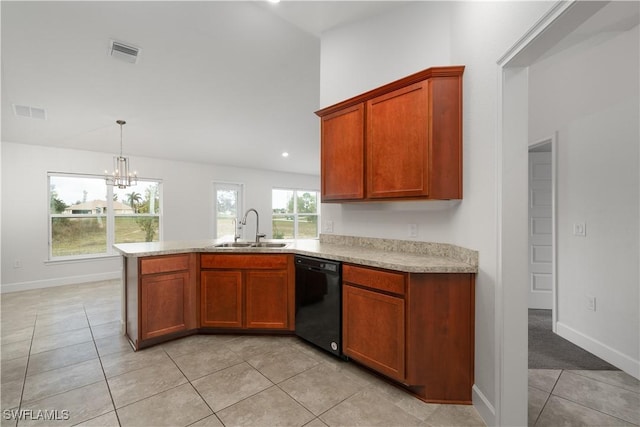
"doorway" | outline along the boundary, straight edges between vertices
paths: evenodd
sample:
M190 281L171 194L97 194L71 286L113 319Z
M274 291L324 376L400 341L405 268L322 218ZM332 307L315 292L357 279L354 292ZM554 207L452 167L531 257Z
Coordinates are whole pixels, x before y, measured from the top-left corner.
M523 38L498 61L498 103L499 131L497 156L498 166L498 214L498 271L496 283L496 318L497 362L496 371L497 395L496 422L501 425L521 425L527 423L528 379L527 355L528 341L526 332L528 301L528 292L524 284L529 282L529 265L528 250L524 249L529 247L528 228L528 175L522 172L527 170L529 137L528 130L528 111L529 89L528 67L581 24L600 10L607 3L595 2L558 2Z
M555 223L555 151L554 136L532 144L529 147L528 189L529 207L528 237L529 241L529 281L528 308L555 311Z

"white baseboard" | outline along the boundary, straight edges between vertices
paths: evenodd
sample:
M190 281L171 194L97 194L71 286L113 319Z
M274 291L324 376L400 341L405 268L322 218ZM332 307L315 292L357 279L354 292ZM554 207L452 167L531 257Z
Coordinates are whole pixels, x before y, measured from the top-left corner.
M556 322L556 333L562 337L624 371L635 378L640 379L640 361L620 352L617 350L560 322Z
M495 409L494 407L476 385L474 384L472 388L472 399L473 405L485 422L487 426L491 426L495 425L496 421Z
M2 284L0 288L0 293L7 293L28 290L40 289L61 286L107 280L122 279L122 271L111 271L113 272L108 272L85 275L64 277L60 278L40 280L7 284Z

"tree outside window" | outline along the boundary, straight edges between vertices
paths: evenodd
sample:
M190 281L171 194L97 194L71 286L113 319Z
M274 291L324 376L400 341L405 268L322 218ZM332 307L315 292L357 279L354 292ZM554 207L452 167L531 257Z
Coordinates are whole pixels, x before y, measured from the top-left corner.
M143 181L138 181L137 186L131 186L125 189L113 188L113 195L114 204L120 200L129 206L130 210L115 210L114 214L115 222L115 243L153 242L159 240L160 203L159 182Z
M314 238L318 238L318 219L319 215L318 202L319 198L316 190L273 189L272 194L272 235L274 239L293 239Z
M49 174L50 252L50 259L73 258L116 254L111 245L115 243L146 242L159 241L160 219L160 182L139 180L138 185L122 189L107 186L103 176L88 176L57 174Z
M214 183L215 197L215 212L214 237L219 239L223 238L228 239L233 239L238 232L237 226L238 218L241 213L242 203L242 192L243 188L242 184L226 183L219 183ZM236 224L236 228L234 230L234 224Z

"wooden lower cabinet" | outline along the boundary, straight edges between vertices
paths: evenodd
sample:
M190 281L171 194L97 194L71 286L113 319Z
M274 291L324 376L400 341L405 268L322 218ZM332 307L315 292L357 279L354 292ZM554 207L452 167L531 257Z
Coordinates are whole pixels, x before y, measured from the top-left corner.
M348 285L343 285L343 352L348 356L394 379L404 382L405 376L405 316L404 299Z
M343 349L345 354L356 361L398 382L425 401L437 403L471 403L471 394L474 381L474 291L475 275L463 273L402 273L386 270L343 264Z
M185 330L189 321L185 305L189 301L190 275L189 271L173 274L164 274L148 277L144 275L141 279L141 297L146 303L141 306L141 339L143 340Z
M246 305L246 327L250 329L287 329L289 326L289 312L288 308L289 298L289 287L288 274L286 270L272 271L250 270L245 273Z
M425 401L436 403L471 403L471 393L474 380L474 329L475 273L406 273L345 263L342 267L343 277L343 352L353 360L386 376ZM125 294L126 332L135 350L203 330L292 332L295 328L295 282L294 258L292 254L235 254L192 253L137 258L125 256Z
M163 337L181 335L197 328L197 294L196 279L197 257L194 253L140 258L126 258L126 332L131 342L136 349L159 342Z
M295 298L293 255L269 255L263 254L241 255L229 254L219 255L201 254L201 298L200 302L201 314L201 327L228 329L272 330L294 330Z
M417 395L430 402L471 404L471 393L474 382L475 274L451 273L433 273L431 274L409 274L407 297L407 382Z
M203 271L201 274L201 326L206 327L231 328L243 328L242 310L243 304L243 284L241 271Z

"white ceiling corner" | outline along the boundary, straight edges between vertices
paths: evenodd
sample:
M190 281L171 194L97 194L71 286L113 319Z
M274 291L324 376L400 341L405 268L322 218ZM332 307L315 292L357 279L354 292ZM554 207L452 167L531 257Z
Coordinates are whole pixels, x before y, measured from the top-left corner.
M369 16L390 7L389 2L284 2L273 4L252 1L152 2L143 1L117 2L72 1L68 2L1 2L2 60L2 141L105 152L117 150L119 138L118 118L126 120L125 151L130 155L314 174L319 174L319 122L313 112L319 108L320 33L329 28ZM109 54L111 40L141 48L136 65L116 60ZM13 104L38 106L47 110L46 120L37 120L13 115ZM290 153L288 160L281 157L283 150Z

